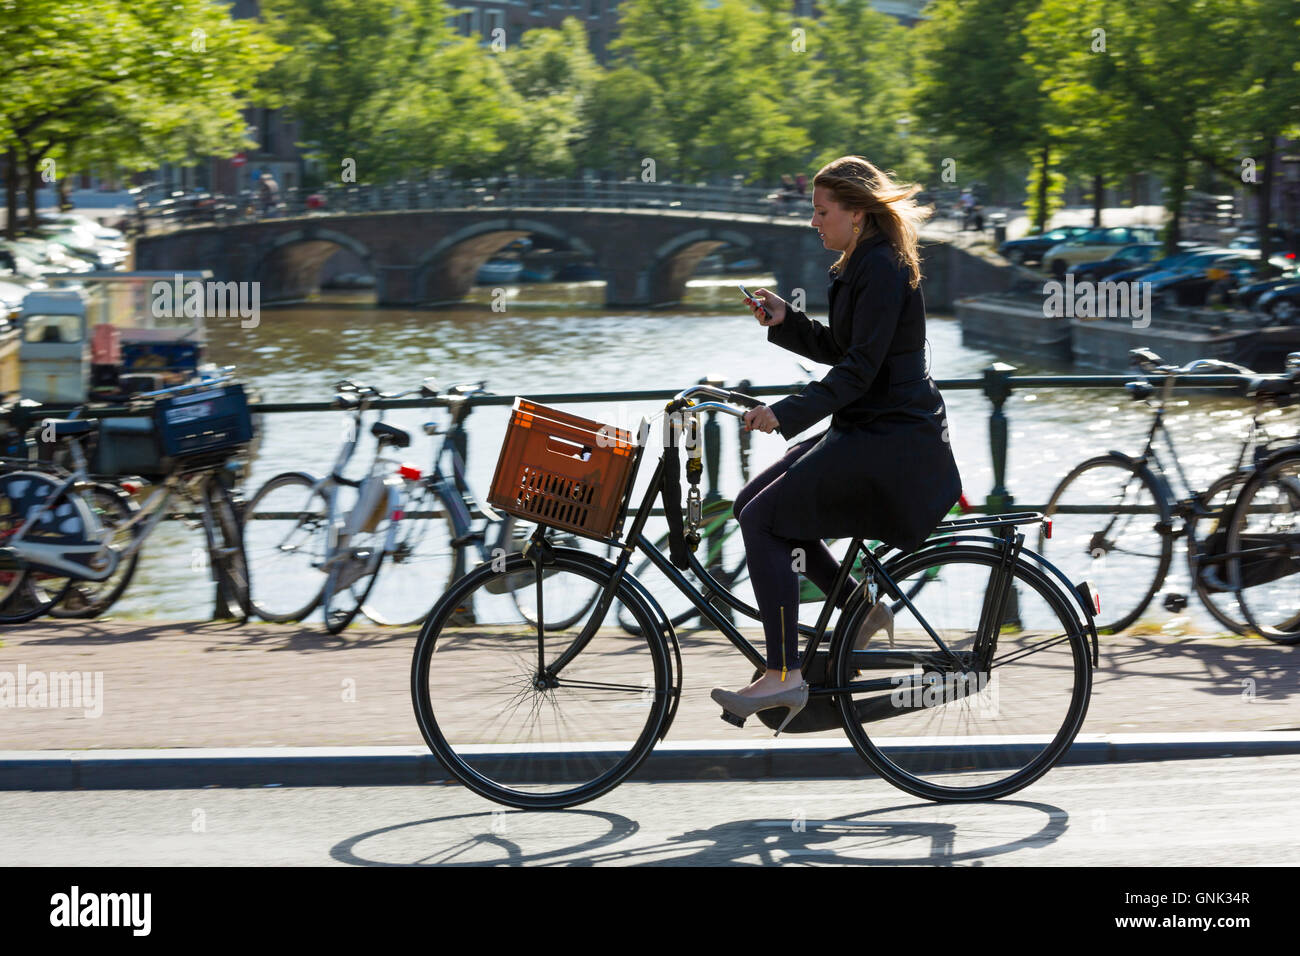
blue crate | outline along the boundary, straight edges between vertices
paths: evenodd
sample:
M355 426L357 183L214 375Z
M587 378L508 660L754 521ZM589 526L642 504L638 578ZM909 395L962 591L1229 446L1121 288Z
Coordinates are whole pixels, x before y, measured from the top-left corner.
M163 458L170 460L231 456L253 439L253 425L243 385L230 384L161 399L155 404L153 416L159 451Z

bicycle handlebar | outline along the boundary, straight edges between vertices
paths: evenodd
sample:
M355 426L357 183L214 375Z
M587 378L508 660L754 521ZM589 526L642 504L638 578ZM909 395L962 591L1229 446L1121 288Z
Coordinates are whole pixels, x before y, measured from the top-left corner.
M744 412L738 411L730 405L740 405L748 409L762 407L765 402L755 397L705 384L696 384L678 393L668 407L669 412L689 408L693 411L716 411L743 417ZM717 401L696 403L690 401L692 396L701 394ZM732 403L727 405L720 403Z
M1256 376L1260 373L1238 364L1219 359L1203 358L1194 360L1181 367L1164 364L1160 356L1146 348L1130 350L1131 364L1150 374L1176 375L1189 374L1204 368L1222 368L1241 375Z

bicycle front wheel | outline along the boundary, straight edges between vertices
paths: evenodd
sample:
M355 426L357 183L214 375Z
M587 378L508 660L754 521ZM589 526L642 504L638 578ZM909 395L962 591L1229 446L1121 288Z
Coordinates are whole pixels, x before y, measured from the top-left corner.
M487 563L460 579L433 608L417 641L412 668L412 700L423 737L444 766L468 788L494 801L519 808L556 809L584 803L612 789L634 771L650 751L661 730L670 701L670 661L652 612L625 579L614 596L635 610L643 636L627 635L609 612L597 622L593 611L569 629L559 629L554 622L573 615L573 594L604 586L613 574L612 564L571 549L554 549L554 563L545 565L541 576L530 558L511 554L499 571ZM508 591L531 589L539 623L523 621Z
M329 506L324 494L315 488L315 480L304 473L285 473L272 478L260 488L245 508L243 531L246 557L249 565L252 609L263 620L279 623L298 622L307 617L320 603L326 576L321 569L325 559Z
M1235 500L1250 473L1236 470L1220 478L1204 493L1195 500L1195 506L1204 510L1196 510L1187 518L1186 533L1189 573L1197 594L1206 610L1220 623L1240 635L1251 634L1251 625L1246 619L1235 593L1227 584L1227 567L1224 558L1229 521Z
M973 801L1000 798L1023 788L1046 773L1067 750L1083 723L1092 686L1087 635L1068 597L1045 573L1024 559L1011 566L1012 582L999 609L990 598L1001 553L992 546L956 544L900 557L887 571L902 591L937 567L942 570L943 587L925 587L911 600L914 610L894 602L894 647L855 652L849 639L869 609L861 603L834 650L836 686L852 688L836 697L845 730L858 753L886 780L908 793L935 801ZM992 623L983 642L977 642L984 613ZM948 655L927 631L926 623L952 654Z
M207 515L205 526L213 578L224 597L233 603L239 616L245 620L251 615L250 580L240 519L232 493L217 475L211 475L204 485L204 505Z
M1088 579L1106 596L1103 613L1096 621L1098 632L1115 633L1131 626L1145 610L1165 579L1172 559L1172 537L1161 530L1163 499L1148 477L1115 456L1101 456L1081 463L1056 487L1044 512L1052 521L1052 537L1047 539L1045 529L1040 529L1036 550L1073 581Z
M1228 585L1235 591L1243 612L1255 631L1273 642L1288 645L1300 643L1300 529L1300 457L1282 458L1252 475L1244 485L1229 518L1230 525L1225 544Z

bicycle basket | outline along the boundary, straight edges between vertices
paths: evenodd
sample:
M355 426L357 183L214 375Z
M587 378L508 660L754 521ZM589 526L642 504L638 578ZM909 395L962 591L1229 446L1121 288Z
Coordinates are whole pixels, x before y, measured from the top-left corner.
M517 517L603 541L620 529L639 456L631 433L519 398L513 408L488 499L492 506Z
M253 425L243 385L235 384L201 390L193 393L166 397L154 403L153 418L159 452L164 460L211 459L215 461L230 457L253 438Z

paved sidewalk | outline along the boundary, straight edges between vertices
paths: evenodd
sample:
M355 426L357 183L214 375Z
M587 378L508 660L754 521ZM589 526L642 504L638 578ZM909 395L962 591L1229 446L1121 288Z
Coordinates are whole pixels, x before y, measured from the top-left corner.
M88 717L84 708L0 707L0 749L7 751L67 751L178 748L361 747L423 746L410 704L410 666L415 632L355 626L337 638L303 626L113 622L39 622L0 631L0 683L7 672L102 672L102 714ZM1228 734L1300 731L1300 673L1295 657L1300 650L1253 639L1124 636L1102 638L1101 662L1083 735ZM708 696L711 686L741 687L751 676L747 664L719 634L683 634L684 697L667 742L716 742L728 746L770 744L771 732L755 719L739 730L723 722ZM782 737L794 741L845 741L841 731Z

